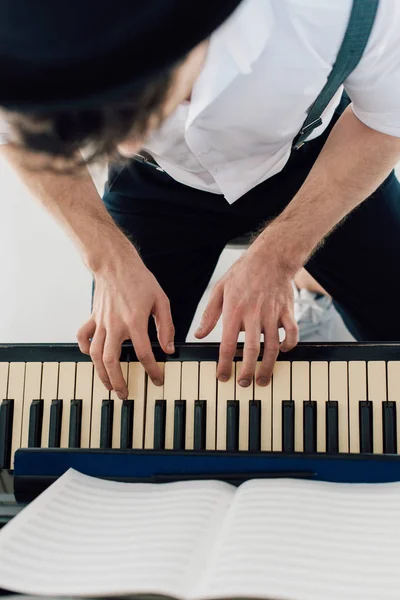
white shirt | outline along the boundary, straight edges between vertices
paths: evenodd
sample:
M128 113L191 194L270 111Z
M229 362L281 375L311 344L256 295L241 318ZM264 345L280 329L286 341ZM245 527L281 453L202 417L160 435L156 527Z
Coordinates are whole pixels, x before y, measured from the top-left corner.
M190 103L181 104L158 132L154 132L144 147L174 179L192 187L223 195L231 204L258 184L281 171L289 158L292 144L306 117L308 110L324 86L338 54L349 20L353 0L243 0L239 7L220 28L213 33L205 66L194 87ZM381 0L377 18L365 53L358 66L345 83L345 88L351 99L354 112L363 123L380 132L400 137L400 0ZM309 139L319 136L329 124L342 93L341 88L325 111L322 124Z

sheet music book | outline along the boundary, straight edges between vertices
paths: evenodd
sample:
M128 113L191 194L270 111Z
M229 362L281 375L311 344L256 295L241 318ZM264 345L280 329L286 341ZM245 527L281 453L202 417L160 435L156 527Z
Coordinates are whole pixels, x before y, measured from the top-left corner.
M184 600L204 600L228 598L246 598L276 600L397 600L400 596L400 483L376 484L335 484L307 480L271 479L249 481L237 488L218 481L201 481L160 484L132 484L100 480L69 470L7 525L0 534L0 587L25 594L76 596L152 595Z

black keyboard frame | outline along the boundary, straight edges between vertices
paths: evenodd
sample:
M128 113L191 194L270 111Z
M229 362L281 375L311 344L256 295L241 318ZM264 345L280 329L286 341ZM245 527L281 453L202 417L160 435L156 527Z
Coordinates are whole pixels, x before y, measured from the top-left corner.
M356 342L344 343L299 343L296 348L286 353L280 353L277 360L284 361L346 361L361 360L365 361L378 360L400 360L400 342L368 342L360 343ZM0 362L28 362L32 361L47 362L90 362L90 357L81 353L77 344L70 343L44 344L0 344ZM220 343L185 343L176 345L176 352L172 355L166 355L158 345L152 345L156 360L161 362L180 361L218 361ZM137 362L137 357L131 344L125 343L122 347L120 360L125 362ZM234 361L241 361L243 356L243 343L239 343ZM261 345L260 359L261 358L263 345Z

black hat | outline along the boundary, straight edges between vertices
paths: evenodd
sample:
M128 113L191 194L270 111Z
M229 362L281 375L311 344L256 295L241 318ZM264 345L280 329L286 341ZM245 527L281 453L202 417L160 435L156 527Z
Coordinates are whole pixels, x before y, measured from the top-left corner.
M120 98L125 94L134 93L135 89L164 68L174 64L209 35L232 13L242 0L9 0L0 0L0 106L19 111L47 111L55 109L92 107L104 100Z

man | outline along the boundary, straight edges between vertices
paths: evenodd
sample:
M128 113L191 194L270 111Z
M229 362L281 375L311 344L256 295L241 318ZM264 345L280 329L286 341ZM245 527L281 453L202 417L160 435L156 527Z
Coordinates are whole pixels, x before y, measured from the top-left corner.
M150 339L158 339L165 352L174 351L174 326L177 340L184 340L197 305L226 241L247 230L260 232L248 250L216 285L196 336L203 340L223 315L223 331L217 375L221 381L229 377L239 331L245 330L244 358L238 379L241 386L251 385L263 333L265 342L264 355L256 376L259 385L267 385L279 350L286 351L297 345L291 280L303 265L332 296L352 334L359 340L387 340L400 338L400 320L396 312L400 290L396 267L400 256L400 187L392 172L400 157L400 5L398 0L381 0L368 45L358 66L344 82L349 101L340 88L323 115L322 122L299 151L291 148L310 108L326 82L339 51L353 6L351 0L256 0L193 3L149 0L145 3L101 0L92 14L90 0L39 4L28 16L26 0L1 1L0 45L2 84L0 102L10 131L3 152L36 196L74 238L95 278L93 314L77 335L81 350L90 355L104 384L124 399L128 393L118 361L121 343L129 338L153 381L162 382L162 374L152 355ZM80 149L95 157L117 150L129 157L144 149L155 166L130 162L111 170L103 205L84 167L79 175L54 173L54 167L75 165ZM29 158L29 150L56 157L50 170L32 170L41 160ZM279 345L278 328L284 327L286 338Z

